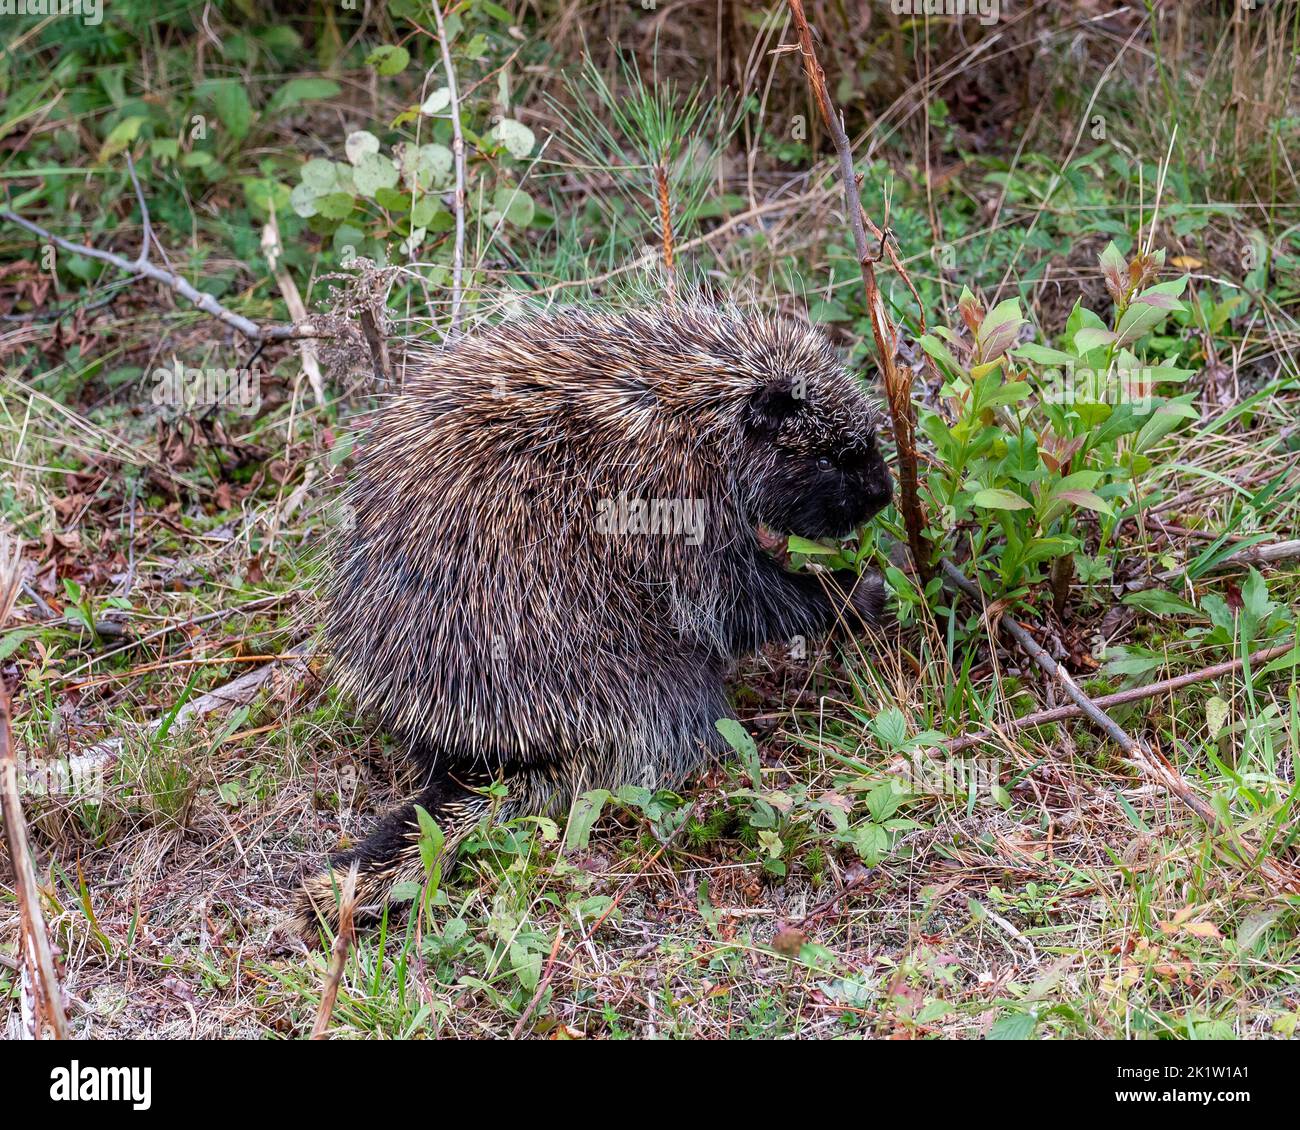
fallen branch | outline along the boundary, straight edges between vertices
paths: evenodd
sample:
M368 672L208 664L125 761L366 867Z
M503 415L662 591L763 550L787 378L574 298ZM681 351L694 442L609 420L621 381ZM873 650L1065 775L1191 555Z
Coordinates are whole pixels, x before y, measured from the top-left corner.
M1300 539L1267 544L1258 544L1233 553L1217 562L1207 570L1207 574L1293 559L1300 556ZM1177 579L1186 573L1186 566L1158 573L1155 579L1162 582Z
M0 210L0 218L17 225L64 251L107 263L129 274L150 279L163 284L191 303L200 310L224 323L251 341L260 343L293 339L334 337L333 332L322 325L309 319L295 324L265 327L227 309L211 295L200 291L183 278L154 264L148 257L150 243L157 243L152 231L148 209L132 164L128 157L128 167L141 210L141 220L144 236L140 253L135 260L67 240L8 210Z
M1098 710L1128 704L1240 671L1247 662L1253 667L1288 654L1295 649L1295 643L1287 643L1258 651L1245 658L1222 662L1192 672L1092 699ZM1083 711L1079 705L1073 703L1050 709L1037 711L1012 720L994 730L988 729L957 738L931 754L950 755L1019 730L1082 716Z
M818 59L801 0L787 0L798 36L804 69L824 124L833 139L839 162L849 222L864 283L865 296L898 451L899 503L915 568L924 583L933 575L930 554L924 533L927 527L919 496L911 370L899 370L895 360L897 332L886 313L873 268L878 258L873 256L867 242L866 220L853 163L852 149L843 122L828 93L825 73ZM891 255L886 235L872 225L880 241L880 255L890 254L895 267L902 271L896 256Z
M1195 794L1163 757L1129 735L1102 710L1075 682L1068 672L1037 643L1026 629L1009 616L1003 616L998 621L999 628L1007 633L1040 667L1060 685L1085 717L1100 729L1150 776L1181 801L1211 828L1231 834L1202 798ZM940 563L942 571L951 584L970 599L984 605L984 595L979 586L967 578L945 557Z
M68 1034L60 980L42 914L40 899L19 791L17 756L12 737L10 702L6 688L0 679L0 804L15 882L20 922L18 957L24 971L24 986L30 989L32 1012L32 1034L39 1039L42 1027L57 1039L66 1039ZM16 598L21 579L21 544L14 544L10 552L8 538L1 538L0 546L0 627L6 623Z
M1165 758L1145 743L1132 738L1078 686L1068 672L1047 653L1024 627L1008 616L1001 616L997 623L1032 659L1065 690L1081 714L1103 731L1127 756L1132 763L1201 819L1212 833L1226 841L1228 851L1245 866L1257 868L1274 885L1293 894L1300 894L1300 875L1279 861L1262 852L1256 852L1194 792ZM983 591L944 557L940 562L941 569L951 584L966 596L984 605Z
M354 861L347 874L340 893L339 927L332 943L330 965L311 1035L311 1040L324 1040L332 1017L345 968L348 952L354 938L354 910L356 901L355 890L358 877L358 867Z

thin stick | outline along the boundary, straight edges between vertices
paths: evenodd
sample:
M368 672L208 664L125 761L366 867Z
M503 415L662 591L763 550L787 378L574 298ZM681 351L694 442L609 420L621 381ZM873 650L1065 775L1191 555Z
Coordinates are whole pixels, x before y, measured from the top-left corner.
M1300 538L1276 543L1255 545L1233 553L1214 564L1207 572L1214 573L1266 563L1274 563L1300 557ZM1187 571L1185 566L1157 574L1156 580L1165 581L1179 578Z
M1237 672L1248 662L1253 667L1294 651L1295 643L1287 643L1258 651L1246 657L1220 663L1143 686L1128 689L1093 699L1094 705L1100 709L1131 703ZM1012 720L995 730L984 730L960 737L948 743L938 753L951 754L995 739L1002 733L1013 733L1022 729L1059 721L1080 716L1084 713L1078 705L1072 703L1050 709L1037 711Z
M787 0L799 40L804 69L824 123L833 140L838 157L846 204L846 209L863 278L865 295L898 450L900 507L915 567L924 584L932 575L930 555L924 535L926 524L919 497L914 412L911 396L912 380L910 370L899 370L894 360L898 335L885 310L874 271L875 260L869 248L851 147L843 122L828 93L825 74L816 54L801 0ZM883 254L889 254L886 237L877 228Z
M305 322L308 318L306 307L296 283L283 260L283 248L278 223L272 209L269 221L263 228L261 238L262 249L290 315L296 324ZM303 371L306 375L317 405L321 407L325 402L322 372L315 342L305 338L299 345L299 349Z
M30 974L36 1030L33 1034L39 1037L41 1024L57 1039L66 1039L68 1033L60 983L44 921L18 785L17 757L12 738L10 702L6 688L0 678L0 804L15 882L20 922L19 958ZM8 539L0 539L0 627L6 622L15 601L21 578L21 544L13 544L12 553L8 552Z
M127 150L126 157L128 170L141 212L142 236L141 249L136 261L137 266L148 262L150 248L152 241L152 230L149 212L140 182L137 175L131 154Z
M184 279L155 265L146 259L129 260L113 252L103 251L64 239L8 210L0 210L0 218L19 226L65 251L110 264L127 273L159 282L180 295L200 310L229 326L251 341L258 342L308 338L327 338L335 336L331 331L310 320L298 324L261 327L250 320L227 309L210 295L199 291Z
M454 337L460 328L465 249L466 171L465 145L462 131L456 77L452 61L440 0L435 0L432 6L446 75L453 137L453 151L456 181L454 198L455 236L453 266L450 336Z
M330 965L311 1035L311 1040L324 1040L332 1017L345 968L348 952L354 938L354 921L355 891L358 875L358 866L354 861L345 878L341 892L339 926L332 945Z
M1102 710L1092 700L1075 682L1068 672L1037 643L1029 632L1009 616L1002 616L997 623L1037 664L1061 686L1083 714L1152 777L1180 800L1210 827L1221 832L1229 832L1202 798L1194 793L1163 757L1130 736ZM984 593L946 558L941 560L940 567L951 584L969 598L984 605Z

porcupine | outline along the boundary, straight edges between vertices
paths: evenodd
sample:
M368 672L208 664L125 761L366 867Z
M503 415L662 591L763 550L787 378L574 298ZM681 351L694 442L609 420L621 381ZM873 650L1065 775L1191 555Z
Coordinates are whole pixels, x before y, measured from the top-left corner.
M508 789L494 816L562 815L581 791L624 786L673 787L726 747L714 723L732 715L725 684L730 664L767 642L824 633L846 612L872 623L883 610L883 583L879 575L791 573L758 546L756 527L807 537L844 536L888 504L892 480L875 442L879 415L824 334L794 319L694 300L651 309L535 315L487 328L418 360L416 374L383 410L360 447L347 496L353 519L334 545L325 627L340 684L404 745L420 776L419 794L381 820L370 836L303 883L297 925L312 935L318 914L332 922L343 874L353 862L359 869L356 903L361 920L376 915L394 883L423 879L415 805L430 812L452 850L491 808L483 789L499 779Z

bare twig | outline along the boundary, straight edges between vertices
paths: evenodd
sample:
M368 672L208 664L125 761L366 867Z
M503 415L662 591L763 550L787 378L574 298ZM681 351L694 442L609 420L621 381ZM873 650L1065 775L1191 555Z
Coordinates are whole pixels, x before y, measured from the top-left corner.
M1223 832L1228 831L1203 799L1197 795L1166 761L1147 746L1131 737L1101 709L1075 682L1068 672L1037 643L1026 629L1009 616L1002 616L997 623L1040 667L1060 685L1086 718L1099 728L1149 775L1180 800L1210 827ZM941 560L940 567L951 584L969 598L983 605L984 596L980 588L946 558Z
M355 891L358 875L358 867L354 861L345 878L340 895L339 926L332 945L330 964L324 988L311 1034L311 1040L325 1040L345 969L347 956L354 936L354 925Z
M65 251L110 264L127 273L161 283L180 295L200 310L224 323L251 341L259 342L334 336L330 330L311 320L289 325L263 327L246 318L227 309L212 296L198 290L182 277L157 266L147 259L147 250L152 234L148 213L132 165L131 172L141 206L145 240L140 256L133 261L115 253L101 250L67 240L8 210L0 210L0 219L13 223Z
M20 921L19 959L29 977L36 1028L42 1026L57 1039L67 1039L67 1022L59 977L43 917L19 790L17 756L12 737L10 702L6 688L0 679L0 804L15 882ZM14 543L10 551L8 539L0 539L0 627L6 622L15 601L21 578L21 544Z
M362 331L371 357L372 367L376 381L382 386L386 386L391 380L391 366L385 333L381 324L382 315L377 312L378 303L372 298L358 310Z
M466 174L465 142L462 131L457 83L440 0L435 0L432 6L445 70L449 99L449 109L452 127L455 176L454 210L455 222L450 332L448 337L453 337L459 332L463 294L463 280L465 248Z
M1295 644L1289 643L1257 651L1244 659L1236 659L1205 667L1196 671L1092 699L1096 708L1105 709L1138 701L1240 671L1247 662L1253 667L1280 657L1294 650ZM995 730L985 730L962 736L946 744L939 753L950 754L993 740L1001 733L1012 733L1027 728L1081 716L1084 711L1076 704L1071 704L1034 712L1012 720Z
M1300 539L1267 544L1260 544L1235 552L1215 563L1207 572L1214 573L1266 563L1273 563L1300 557ZM1186 573L1186 566L1165 571L1155 576L1157 581L1167 581L1179 578Z
M149 212L140 182L136 172L132 156L128 150L126 154L127 167L140 208L141 214L142 236L141 249L136 261L137 266L147 263L149 259L149 252L153 239Z
M912 376L906 368L900 370L896 363L897 333L885 310L873 268L876 261L867 243L866 218L861 202L850 143L843 122L828 93L825 73L819 62L801 0L787 0L799 40L804 69L824 123L833 140L839 161L848 218L863 278L865 295L898 450L900 507L914 564L924 583L933 574L925 535L926 523L919 498L914 413L911 396ZM888 239L872 224L881 244L881 255L888 254L901 272L901 267L888 245Z

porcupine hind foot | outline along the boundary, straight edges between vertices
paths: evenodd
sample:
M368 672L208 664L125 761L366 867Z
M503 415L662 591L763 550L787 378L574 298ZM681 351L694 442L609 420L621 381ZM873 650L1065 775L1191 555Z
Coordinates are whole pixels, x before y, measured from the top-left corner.
M310 943L318 940L322 924L337 931L339 920L339 902L349 869L355 864L358 868L353 919L357 925L379 921L394 885L411 882L423 884L426 874L419 846L420 836L416 807L422 807L430 814L444 836L444 858L452 854L488 810L492 802L478 790L486 788L495 778L480 767L438 770L431 783L406 803L388 813L359 845L330 858L330 868L305 877L297 894L292 929Z

